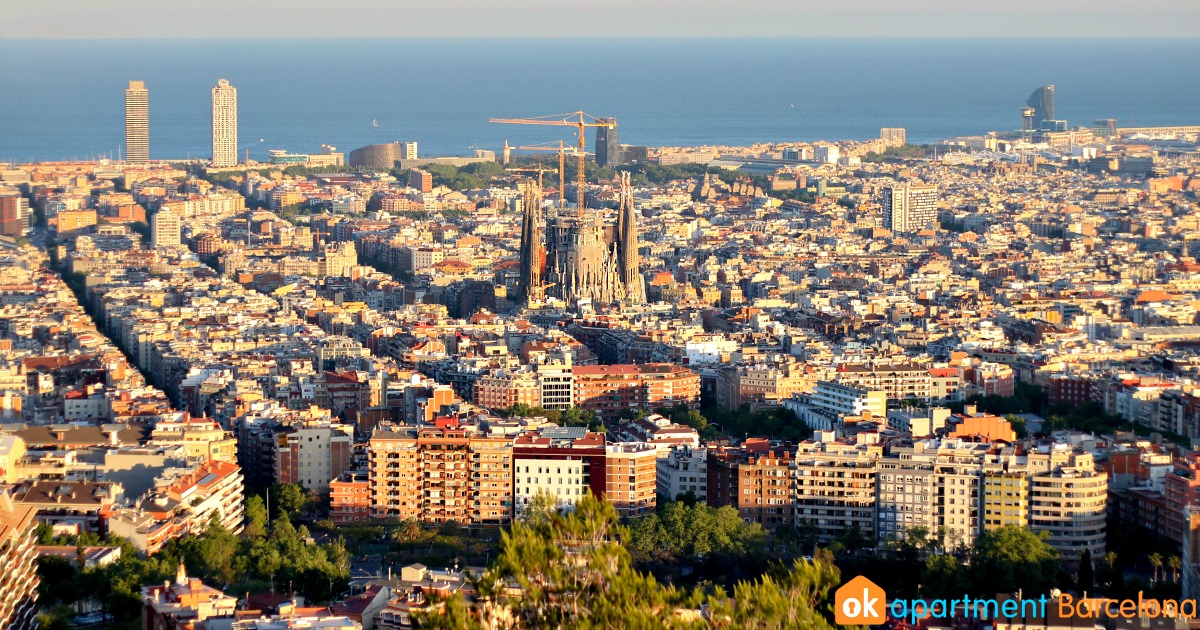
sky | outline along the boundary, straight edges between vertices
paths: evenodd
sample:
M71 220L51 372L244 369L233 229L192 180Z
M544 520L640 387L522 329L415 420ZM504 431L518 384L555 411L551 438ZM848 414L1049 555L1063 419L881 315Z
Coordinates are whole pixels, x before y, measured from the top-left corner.
M808 0L335 0L105 0L6 0L0 12L0 38L324 38L375 37L769 36L1039 37L1200 37L1200 1L1194 0Z

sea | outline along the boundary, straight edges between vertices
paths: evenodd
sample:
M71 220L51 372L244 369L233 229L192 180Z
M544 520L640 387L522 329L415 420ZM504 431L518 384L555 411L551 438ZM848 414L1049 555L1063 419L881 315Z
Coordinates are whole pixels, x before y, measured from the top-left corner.
M124 90L129 80L144 80L150 93L151 158L173 159L210 156L210 89L223 77L238 89L240 152L262 160L270 149L315 153L323 143L344 150L396 140L417 142L421 155L470 155L477 149L500 150L506 140L514 146L572 140L574 128L491 124L490 117L534 117L583 110L592 115L617 118L620 143L653 146L745 145L760 142L877 138L880 127L907 127L909 142L930 143L949 137L1020 128L1019 111L1035 87L1056 85L1056 117L1087 126L1096 118L1116 118L1120 126L1200 125L1200 39L772 38L296 39L70 40L0 38L0 161L116 158L124 139Z

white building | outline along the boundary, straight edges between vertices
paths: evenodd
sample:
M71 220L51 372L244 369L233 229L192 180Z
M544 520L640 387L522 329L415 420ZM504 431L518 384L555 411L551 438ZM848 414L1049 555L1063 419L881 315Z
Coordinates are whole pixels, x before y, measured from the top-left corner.
M884 218L884 227L894 232L912 232L924 229L936 222L937 214L938 190L936 185L912 185L907 185L884 187L882 203Z
M151 217L151 242L153 248L181 245L181 217L168 209L161 209Z
M546 494L553 498L559 509L572 506L589 490L585 482L584 461L578 460L527 458L514 459L514 502L518 516L538 494Z
M657 458L656 483L658 494L672 501L683 494L692 493L699 502L707 502L707 449L680 445L672 448L666 456Z
M838 146L834 145L817 145L815 148L815 158L817 162L828 163L836 163L840 157L840 150Z
M224 79L220 79L212 91L212 166L217 167L237 166L238 161L237 102L237 90Z
M862 389L839 383L828 381L819 381L810 398L811 404L820 409L839 416L860 416L867 412L876 417L882 418L886 416L887 394L883 391Z

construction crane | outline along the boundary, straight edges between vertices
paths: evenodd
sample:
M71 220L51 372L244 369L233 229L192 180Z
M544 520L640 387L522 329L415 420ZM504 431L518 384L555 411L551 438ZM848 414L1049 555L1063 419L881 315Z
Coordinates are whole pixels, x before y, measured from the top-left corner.
M570 154L566 154L566 146L564 142L560 140L556 145L531 145L515 147L516 150L527 151L549 151L558 153L559 167L558 165L559 183L558 189L559 195L560 207L565 204L565 155L580 156L581 161L587 154L581 153L577 150Z
M575 154L578 159L577 188L578 200L577 207L581 213L584 207L586 141L586 132L588 128L593 127L610 129L615 128L617 123L595 117L580 110L564 114L527 118L489 118L490 123L573 127L577 129L577 149Z
M562 170L551 168L547 169L539 165L536 168L532 167L520 167L504 169L508 172L531 174L537 174L537 181L539 189L541 189L543 185L543 173L560 173L560 181L562 176Z

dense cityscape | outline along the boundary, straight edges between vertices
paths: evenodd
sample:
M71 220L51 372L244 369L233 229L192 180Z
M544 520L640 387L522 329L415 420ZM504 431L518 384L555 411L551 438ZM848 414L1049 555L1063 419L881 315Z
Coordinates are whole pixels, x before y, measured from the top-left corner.
M125 145L120 159L0 164L0 605L0 627L198 629L480 627L834 627L833 590L854 574L868 577L891 597L1020 600L1042 594L1185 601L1200 588L1200 237L1200 126L1120 127L1115 119L1056 119L1054 84L1013 96L1013 128L914 146L900 127L880 129L878 139L660 148L619 142L617 118L584 113L493 119L495 125L544 126L549 144L476 149L470 157L423 156L414 137L345 151L325 144L309 155L273 149L267 162L251 161L237 121L238 87L221 78L211 90L211 159L166 159L154 151L153 85L130 79L125 92ZM887 614L887 628L1183 628L1195 619L1157 612L1153 615L1060 617Z

